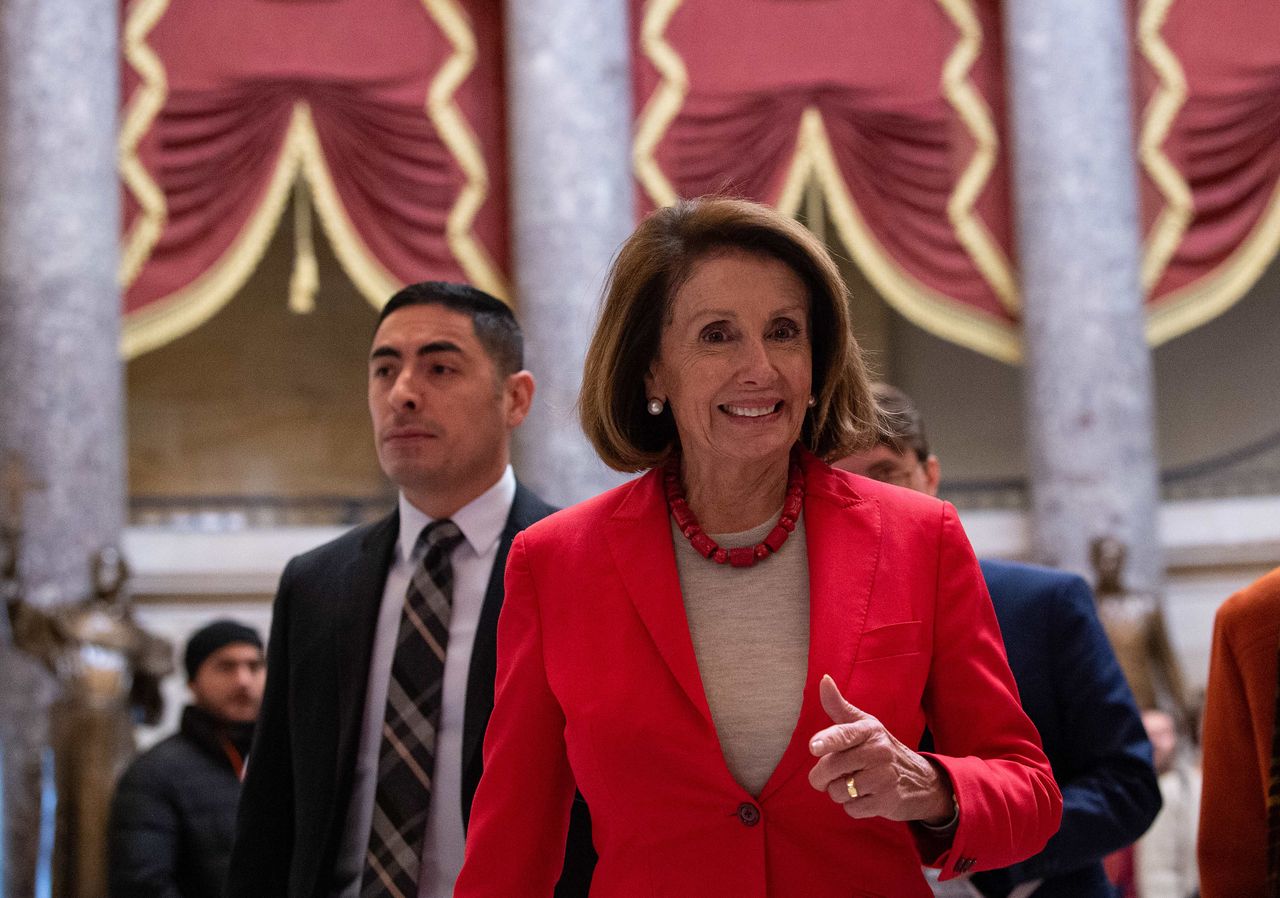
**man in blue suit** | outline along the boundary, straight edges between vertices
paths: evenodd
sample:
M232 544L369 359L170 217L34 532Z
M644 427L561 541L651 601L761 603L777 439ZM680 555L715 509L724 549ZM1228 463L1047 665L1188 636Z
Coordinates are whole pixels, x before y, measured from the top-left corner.
M1041 853L1015 866L973 875L967 886L986 898L1111 898L1116 894L1102 868L1103 857L1134 842L1150 825L1161 805L1150 745L1131 692L1099 620L1089 585L1079 576L1042 567L987 559L981 563L1024 708L1038 729L1064 798L1062 824ZM836 467L936 496L941 466L929 449L921 415L904 393L881 383L873 388L884 418L886 434L875 448L836 462Z

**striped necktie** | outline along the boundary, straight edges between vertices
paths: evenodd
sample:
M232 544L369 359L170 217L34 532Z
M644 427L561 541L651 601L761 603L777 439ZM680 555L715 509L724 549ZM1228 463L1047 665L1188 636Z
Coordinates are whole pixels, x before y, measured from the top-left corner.
M428 524L417 540L411 558L413 572L401 617L387 694L371 830L360 894L361 898L416 898L424 835L432 789L436 740L441 711L443 679L450 620L453 581L450 553L464 538L455 523L446 519Z

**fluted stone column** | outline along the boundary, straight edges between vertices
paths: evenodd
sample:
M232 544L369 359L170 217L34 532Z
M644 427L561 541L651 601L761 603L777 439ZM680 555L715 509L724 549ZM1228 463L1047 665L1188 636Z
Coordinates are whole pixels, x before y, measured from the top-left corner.
M119 59L117 0L0 0L0 463L21 456L34 486L25 494L21 572L26 600L46 607L83 598L90 591L90 554L119 540L125 511L121 361L118 355L120 296L116 280L119 233L119 184L115 170ZM0 737L4 742L6 896L30 895L38 810L31 782L45 737L45 708L52 697L51 684L24 658L17 657L6 637L0 655Z
M527 364L538 382L533 412L517 433L518 475L548 500L561 505L580 500L620 481L620 477L603 466L580 431L575 412L584 354L597 313L601 290L610 260L634 225L634 190L630 167L631 99L627 3L622 0L506 0L506 48L515 300L526 337Z
M1025 307L1026 414L1029 437L1033 543L1037 560L1088 573L1088 547L1092 538L1111 534L1129 545L1128 585L1146 590L1160 585L1162 565L1157 528L1158 488L1151 359L1145 338L1140 279L1140 244L1128 25L1124 0L1014 0L1003 7L1012 119L1012 152L1019 263Z

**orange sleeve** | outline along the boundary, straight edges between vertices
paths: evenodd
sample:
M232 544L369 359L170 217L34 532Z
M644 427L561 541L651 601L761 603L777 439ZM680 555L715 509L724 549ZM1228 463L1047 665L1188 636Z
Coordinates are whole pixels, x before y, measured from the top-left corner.
M1234 607L1229 599L1215 618L1203 727L1203 786L1197 851L1200 871L1202 898L1232 898L1263 894L1266 872L1266 807L1259 780L1258 740L1236 644L1238 622L1231 613Z

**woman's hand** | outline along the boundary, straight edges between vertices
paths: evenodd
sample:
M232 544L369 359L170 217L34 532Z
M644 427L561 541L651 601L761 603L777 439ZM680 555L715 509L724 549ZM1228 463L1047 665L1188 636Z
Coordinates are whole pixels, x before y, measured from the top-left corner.
M833 679L828 674L820 683L821 704L834 723L815 734L810 743L810 751L819 759L810 772L809 781L816 790L825 792L853 818L883 817L897 821L921 821L930 825L942 825L952 819L954 811L953 791L945 775L931 762L896 739L875 717L862 711L844 699Z

